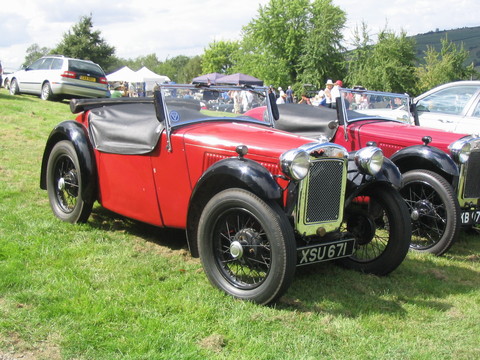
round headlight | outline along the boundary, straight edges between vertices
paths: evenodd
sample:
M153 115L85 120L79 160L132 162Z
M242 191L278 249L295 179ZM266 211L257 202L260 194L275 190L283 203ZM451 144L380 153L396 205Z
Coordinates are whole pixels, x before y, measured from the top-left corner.
M372 146L368 146L357 151L354 158L357 166L362 172L372 175L376 175L381 169L383 165L384 158L382 150L376 147Z
M463 164L467 162L469 158L471 151L471 143L469 138L465 138L457 141L453 143L449 146L451 153L452 156L454 160L455 161L461 164Z
M293 149L288 151L281 155L280 160L280 165L283 172L289 177L297 181L301 180L306 177L310 168L310 158L307 152L303 150L299 149Z

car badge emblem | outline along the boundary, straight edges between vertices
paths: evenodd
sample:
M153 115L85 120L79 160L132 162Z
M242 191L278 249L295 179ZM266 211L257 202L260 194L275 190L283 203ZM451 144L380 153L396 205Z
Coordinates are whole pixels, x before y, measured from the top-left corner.
M180 120L180 116L178 112L176 111L171 111L169 115L171 122L175 123L179 121Z

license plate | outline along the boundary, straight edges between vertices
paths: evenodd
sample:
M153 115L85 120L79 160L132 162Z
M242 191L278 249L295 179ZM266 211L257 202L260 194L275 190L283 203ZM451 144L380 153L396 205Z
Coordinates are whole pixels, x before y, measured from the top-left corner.
M480 222L480 210L471 210L469 211L463 211L461 215L462 226L463 225L468 225L479 224Z
M84 76L80 76L79 79L82 80L93 82L96 82L96 78L94 77Z
M340 258L347 257L352 255L354 250L355 240L353 239L347 239L345 240L328 243L311 245L297 248L297 266L301 266Z

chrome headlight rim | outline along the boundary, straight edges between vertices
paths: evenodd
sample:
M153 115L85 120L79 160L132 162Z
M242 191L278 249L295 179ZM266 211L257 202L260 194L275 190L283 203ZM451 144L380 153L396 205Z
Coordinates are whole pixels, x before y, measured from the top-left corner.
M287 151L280 156L280 166L284 174L295 181L299 181L305 178L308 174L311 164L310 156L305 150L296 148L298 149L292 149Z
M470 136L458 140L448 146L451 153L453 160L457 163L461 164L465 164L468 160L470 156L472 148L472 143L475 139Z
M380 148L372 146L368 146L357 151L354 157L355 163L362 173L374 176L382 169L384 160L384 156L382 151Z

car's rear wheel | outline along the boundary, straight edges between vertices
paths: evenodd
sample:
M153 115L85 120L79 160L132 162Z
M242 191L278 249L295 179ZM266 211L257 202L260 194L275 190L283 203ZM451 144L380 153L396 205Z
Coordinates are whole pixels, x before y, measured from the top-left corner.
M59 141L53 148L49 156L47 167L47 189L50 203L53 213L59 218L64 221L73 223L86 222L91 212L93 203L85 201L82 196L82 176L77 155L75 149L70 141Z
M12 79L10 83L10 85L9 90L11 95L15 95L19 94L19 90L18 83L16 79Z
M279 298L288 288L293 280L296 264L296 247L293 232L286 217L277 204L265 202L250 192L240 189L228 189L217 194L208 202L203 211L199 222L198 231L199 253L206 274L211 283L228 294L237 298L251 301L261 304L267 304Z
M412 223L412 238L410 248L415 251L432 253L438 256L444 254L454 243L458 236L461 224L460 215L460 208L453 189L451 185L441 176L436 173L425 170L417 170L406 172L403 176L403 186L400 193L406 202L409 209Z
M344 267L366 273L378 275L386 275L396 269L402 262L408 252L411 235L411 225L406 204L395 189L387 187L376 187L359 194L346 208L343 227L355 237L356 245L354 255L336 261Z
M49 82L45 82L42 86L41 93L41 99L46 101L49 100L54 100L54 96L50 85Z

